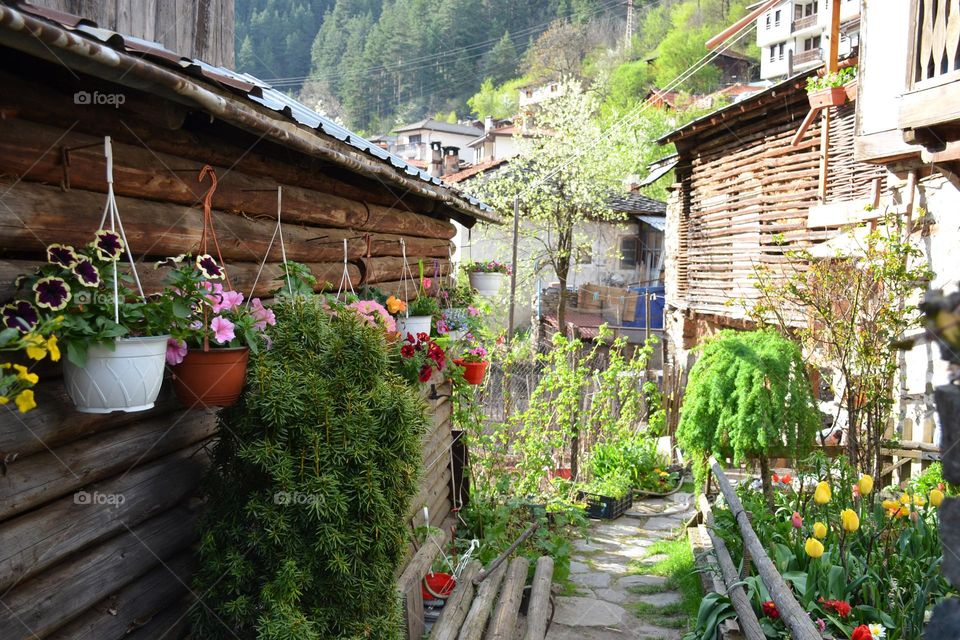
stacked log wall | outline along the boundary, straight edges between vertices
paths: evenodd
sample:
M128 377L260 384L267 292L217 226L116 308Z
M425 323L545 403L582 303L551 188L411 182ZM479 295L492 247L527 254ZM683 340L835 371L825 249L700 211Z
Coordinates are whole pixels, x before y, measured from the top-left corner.
M183 112L180 106L130 93L122 109L73 103L70 85L49 81L55 74L18 73L12 57L0 65L4 89L0 101L0 298L13 295L12 278L42 263L48 242L86 244L92 237L104 208L106 186L102 135L113 138L115 186L124 227L147 292L157 291L163 282L151 263L169 255L197 252L202 228L201 200L210 182L197 183L198 171L209 162L221 179L213 200L215 228L234 287L248 295L265 255L266 265L253 294L265 296L280 285L281 251L277 242L266 252L276 226L277 185L284 188L282 231L288 258L308 264L319 280L318 289L336 290L344 270L344 239L347 243L347 269L354 288L368 283L392 294L401 289L403 240L414 274L423 259L428 274L446 273L454 226L433 214L423 200L385 188L374 189L331 167L328 171L284 149L231 132L221 124ZM56 366L45 366L36 390L38 407L25 415L0 406L0 638L151 638L178 638L193 594L188 591L197 539L197 483L210 462L207 452L217 436L213 412L183 410L170 393L168 380L154 410L133 414L89 415L76 412L66 395ZM422 507L428 506L435 526L449 514L450 400L432 400L433 426L424 437L422 489L412 505L410 528L423 524Z

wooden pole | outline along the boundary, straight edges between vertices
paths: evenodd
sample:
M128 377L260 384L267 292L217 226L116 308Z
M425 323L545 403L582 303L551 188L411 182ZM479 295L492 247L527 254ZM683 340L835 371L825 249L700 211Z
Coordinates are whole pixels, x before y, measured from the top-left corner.
M740 500L716 459L711 456L709 464L719 487L725 498L740 529L745 549L749 548L758 573L766 586L779 612L794 640L821 640L821 636L811 619L794 597L788 586L767 555L760 541L751 526Z
M478 585L485 580L501 564L528 538L538 529L539 523L535 522L526 529L511 546L498 556L495 560L491 562L489 566L479 573L473 580L474 584Z
M518 556L511 561L498 604L489 625L485 640L507 640L513 638L529 566L529 561L526 557Z
M512 243L512 259L510 283L510 293L508 323L506 338L507 343L510 344L514 330L514 317L515 311L516 289L518 250L519 220L519 194L514 200Z
M702 493L698 498L699 509L703 515L708 534L714 547L723 578L725 588L737 614L737 621L747 640L765 640L765 635L761 627L751 604L741 584L741 580L723 539L713 531L714 519L709 501Z
M468 565L461 576L451 596L447 599L440 616L431 630L430 640L456 640L474 597L475 591L475 586L472 581L475 574L479 571L481 566L478 562L474 561Z
M549 603L554 567L554 560L549 556L542 556L537 560L527 612L527 626L524 640L544 640L546 633L549 614Z
M821 156L820 163L819 196L821 202L825 202L827 189L829 154L829 145L830 135L829 131L831 115L830 109L822 109L823 119L821 133ZM838 70L840 11L841 0L834 0L831 5L831 13L829 49L826 62L826 74L834 73Z
M482 583L477 592L460 632L459 640L477 640L481 639L502 581L507 569L506 565L501 564L490 574L490 578Z

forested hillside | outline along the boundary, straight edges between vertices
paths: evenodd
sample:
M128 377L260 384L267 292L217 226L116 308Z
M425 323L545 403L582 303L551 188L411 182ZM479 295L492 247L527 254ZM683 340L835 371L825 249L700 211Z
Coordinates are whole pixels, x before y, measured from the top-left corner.
M270 81L274 86L299 95L307 104L366 133L387 132L396 124L439 114L450 119L489 114L508 115L519 84L567 75L602 84L617 109L629 107L650 86L663 85L706 52L702 41L743 14L744 0L637 0L636 34L632 46L622 46L627 11L623 0L319 0L236 0L238 68ZM688 90L705 91L716 85L717 74L708 69L691 80Z

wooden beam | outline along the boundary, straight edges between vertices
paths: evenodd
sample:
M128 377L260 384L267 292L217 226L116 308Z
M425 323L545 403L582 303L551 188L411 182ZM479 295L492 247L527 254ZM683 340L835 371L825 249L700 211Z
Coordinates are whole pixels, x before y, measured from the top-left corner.
M518 556L511 561L498 604L489 625L485 640L512 640L514 635L520 606L529 566L529 561L526 557Z
M501 564L490 573L486 573L486 578L480 585L463 625L458 640L480 640L482 636L499 590L507 569L506 564Z
M763 13L780 3L783 0L768 0L768 1L736 22L732 25L710 39L705 43L708 50L712 50L722 44L727 40L759 17Z
M439 617L431 630L430 640L456 640L473 600L475 592L475 587L472 581L474 576L478 573L481 567L480 562L474 561L468 565L459 578L456 586L452 594L446 601Z
M767 588L794 640L820 640L821 636L810 617L793 596L791 589L784 580L768 556L752 527L740 500L716 459L711 456L709 465L718 484L740 529L745 549L749 552L760 576Z
M549 556L541 556L537 561L527 611L526 621L527 625L524 640L544 640L546 634L549 615L551 588L554 569L554 560Z

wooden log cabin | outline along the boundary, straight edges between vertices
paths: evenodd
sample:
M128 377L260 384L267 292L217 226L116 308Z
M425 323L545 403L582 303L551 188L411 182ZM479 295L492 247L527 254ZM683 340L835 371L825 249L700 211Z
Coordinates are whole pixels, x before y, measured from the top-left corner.
M146 266L164 256L197 251L202 228L201 200L208 186L196 180L201 167L212 164L220 180L214 199L214 223L235 287L249 292L265 254L268 262L254 294L263 296L276 286L282 258L278 242L267 252L277 222L277 189L283 186L282 229L288 259L309 264L322 289L337 288L345 265L355 288L368 283L388 292L398 291L405 251L414 268L423 259L430 273L447 273L455 220L467 226L497 219L485 206L387 153L254 78L175 54L160 45L99 28L80 17L22 4L2 4L0 12L0 294L9 297L13 278L42 262L46 243L87 243L97 228L106 197L103 136L112 137L117 201L132 251ZM213 413L182 409L166 386L154 409L142 413L86 414L75 412L53 367L35 390L39 407L23 415L3 406L0 415L0 638L149 639L180 637L188 605L198 509L194 494L217 429ZM409 521L412 528L423 524L423 507L429 508L433 526L442 523L451 510L449 391L441 387L432 401L434 426L423 442L424 478ZM124 495L124 505L82 504L80 492ZM161 286L154 269L143 268L145 289Z

